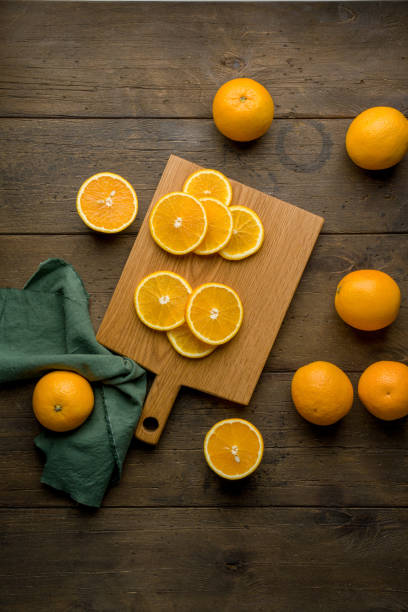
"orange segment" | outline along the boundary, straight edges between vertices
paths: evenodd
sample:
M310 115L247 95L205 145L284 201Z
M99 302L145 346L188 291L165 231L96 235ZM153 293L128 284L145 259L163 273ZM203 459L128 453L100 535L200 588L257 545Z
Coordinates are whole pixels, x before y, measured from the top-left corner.
M116 174L108 172L103 172L92 176L83 183L78 193L76 205L78 213L85 224L92 229L104 233L117 233L128 227L135 219L138 208L138 199L133 187L122 177Z
M213 352L216 347L205 343L200 340L193 335L188 326L185 324L175 329L167 332L167 336L174 349L182 356L192 358L201 358L206 356Z
M184 313L187 299L192 290L188 282L182 277L175 273L167 271L157 271L143 278L140 282L136 289L134 300L136 311L139 317L144 324L153 329L161 331L169 330L181 325L185 322L185 317Z
M186 310L186 321L192 333L199 339L207 344L216 345L225 343L232 339L238 331L242 323L243 317L243 308L242 303L237 293L231 288L226 285L218 283L207 283L200 286L193 292L188 300Z
M264 229L261 221L257 214L252 209L242 206L231 206L230 209L233 219L233 230L231 238L225 247L219 252L222 257L229 260L241 260L255 253L261 248L264 238Z
M227 206L231 203L232 197L232 188L230 183L226 177L221 172L211 169L203 169L195 172L188 177L183 187L183 192L187 193L197 198L197 199L210 198L216 199Z
M207 218L208 228L205 236L199 247L194 252L199 255L209 255L217 252L225 246L231 238L233 227L233 220L229 208L220 202L210 198L203 198L200 201L204 207Z
M156 243L165 250L176 255L182 255L190 252L197 248L203 240L207 230L207 220L204 208L200 202L195 198L182 192L172 192L162 197L156 204L151 212L149 222L151 234Z
M210 468L221 477L232 480L244 478L253 472L261 462L264 448L263 439L258 429L246 420L237 418L233 418L218 422L210 429L205 438L204 445L204 452L206 460Z

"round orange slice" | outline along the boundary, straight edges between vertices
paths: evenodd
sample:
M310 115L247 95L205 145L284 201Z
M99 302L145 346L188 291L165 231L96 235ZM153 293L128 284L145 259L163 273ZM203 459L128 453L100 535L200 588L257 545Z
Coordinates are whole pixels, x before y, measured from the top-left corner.
M159 199L151 212L149 222L151 235L157 244L169 253L177 255L183 255L195 250L203 240L207 230L207 219L203 205L194 197L182 192L172 192Z
M92 176L83 183L78 191L76 205L78 214L86 225L93 230L104 233L117 233L128 227L135 219L138 208L138 201L136 193L131 184L121 176L110 172L102 172Z
M211 169L203 169L195 172L188 177L183 186L183 192L187 193L201 200L203 198L213 198L228 206L230 205L232 198L232 188L230 183L226 177L219 171Z
M260 463L262 459L264 448L263 438L258 429L248 421L238 418L231 418L216 423L207 433L204 443L204 452L206 460L210 468L221 477L231 480L241 479L253 473Z
M137 314L142 322L150 328L161 331L166 331L177 327L181 325L185 322L185 308L188 296L192 291L188 282L181 276L173 272L167 271L158 271L148 275L141 280L136 289L134 298L134 302Z
M199 255L208 255L216 253L220 250L227 244L231 237L233 229L233 220L229 208L217 200L210 198L204 198L199 201L204 207L207 218L208 228L204 238L199 246L194 252Z
M201 358L206 356L213 352L216 348L216 347L203 342L193 335L188 326L185 324L167 332L167 336L174 349L182 356L190 358Z
M230 260L241 260L255 253L261 248L264 238L264 229L261 221L257 214L252 209L242 206L230 206L233 219L233 229L231 238L227 245L218 253L224 258Z
M218 283L207 283L200 286L192 292L188 300L186 308L186 322L192 333L201 341L213 345L218 345L226 343L234 337L238 331L242 323L243 317L243 305L237 293L231 288L226 285Z

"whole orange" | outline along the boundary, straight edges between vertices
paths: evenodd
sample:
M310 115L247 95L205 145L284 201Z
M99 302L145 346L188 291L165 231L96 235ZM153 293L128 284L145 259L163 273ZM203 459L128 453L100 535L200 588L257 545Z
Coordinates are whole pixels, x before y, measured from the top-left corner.
M319 425L330 425L338 421L348 413L353 403L353 388L349 378L341 369L331 363L323 361L316 361L303 366L296 371L292 380L291 389L292 399L299 414L309 422Z
M358 394L361 401L370 413L379 418L387 421L397 419L408 415L408 367L404 364L400 362L390 361L379 361L369 366L363 373L360 378L358 385Z
M35 386L32 399L32 403L35 416L44 427L57 432L69 431L78 427L87 419L94 407L94 394L91 386L85 378L73 372L65 371L53 371L42 377Z
M349 126L346 136L346 147L349 157L360 167L370 170L379 170L388 168L399 162L404 156L408 149L408 121L402 113L395 108L379 106L365 110L356 117Z
M224 83L218 90L213 101L213 116L216 126L223 135L233 140L244 142L253 140L265 134L272 122L274 114L274 103L272 97L263 85L250 78L237 78Z
M378 270L359 270L347 274L338 284L335 297L335 308L340 317L351 326L363 331L373 331L381 329L391 324L398 317L401 299L400 291L396 282L387 274Z

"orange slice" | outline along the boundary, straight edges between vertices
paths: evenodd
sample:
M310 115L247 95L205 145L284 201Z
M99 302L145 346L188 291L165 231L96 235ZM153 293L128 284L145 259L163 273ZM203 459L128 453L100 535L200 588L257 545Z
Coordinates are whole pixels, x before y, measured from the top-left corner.
M230 183L226 177L221 172L211 169L203 169L195 172L188 177L183 187L183 192L190 194L198 199L207 198L214 198L227 206L231 203L232 197L232 188Z
M229 208L217 200L210 198L204 198L199 201L204 207L207 218L208 228L204 238L199 246L194 252L199 255L209 255L217 252L225 246L231 238L233 227L233 220Z
M231 238L227 245L218 253L224 258L230 260L241 260L255 253L261 248L264 238L264 229L261 221L257 214L252 209L242 206L231 206L230 209L233 219L233 230Z
M164 271L158 271L148 275L142 279L136 289L134 299L136 311L141 321L150 328L161 331L166 331L177 327L181 325L185 322L185 308L188 296L192 291L188 282L182 277L174 272Z
M221 477L231 480L241 479L252 473L259 465L263 455L264 445L262 436L257 428L246 420L238 418L231 418L216 423L207 433L204 443L204 452L206 460L210 468Z
M197 248L203 240L207 230L207 220L203 205L195 198L190 195L180 192L172 192L160 198L151 212L149 221L151 234L156 243L162 248L172 254L178 255L182 255L190 252Z
M218 345L226 343L233 338L238 331L242 323L243 315L243 305L237 293L231 288L226 285L218 283L207 283L198 287L191 295L188 300L186 308L186 322L192 333L201 341L213 345Z
M78 214L86 225L93 230L104 233L117 233L128 227L135 219L138 208L138 201L137 196L131 184L121 176L108 172L103 172L94 175L87 179L81 186L77 195L76 205Z
M167 336L174 349L182 356L192 358L201 358L206 356L213 352L216 347L203 342L194 336L187 325L183 325L175 329L167 332Z

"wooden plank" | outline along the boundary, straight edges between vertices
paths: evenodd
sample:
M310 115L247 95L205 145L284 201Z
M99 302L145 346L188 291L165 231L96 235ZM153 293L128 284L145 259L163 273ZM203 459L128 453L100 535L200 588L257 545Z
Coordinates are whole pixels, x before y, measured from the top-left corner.
M406 450L366 450L340 449L335 446L330 448L266 449L262 463L253 477L234 485L222 480L209 469L205 462L202 450L162 450L163 440L155 453L138 447L131 450L127 458L123 477L119 485L108 491L103 503L107 507L219 507L318 506L339 507L345 504L355 506L408 507L408 495L406 479L408 463ZM1 452L0 469L4 483L1 494L0 506L5 508L26 507L63 507L76 505L64 495L41 484L42 461L30 440L27 446L33 450ZM212 425L218 420L218 414L213 414ZM230 417L234 412L230 410L226 416Z
M261 377L249 407L240 407L227 401L190 389L185 388L181 391L173 417L169 422L163 442L162 451L181 450L185 451L201 450L205 433L215 422L231 415L235 417L241 416L255 422L262 432L266 448L274 450L310 449L330 450L363 451L370 448L374 451L404 451L408 445L408 430L403 421L392 423L381 422L370 415L360 403L356 396L352 410L339 426L324 428L314 427L299 417L293 406L290 395L291 372L265 372ZM31 397L35 381L23 381L13 384L3 385L0 396L0 434L3 452L32 452L31 440L41 430L32 413ZM150 449L135 443L133 449L146 450L146 458L157 454ZM360 374L348 372L356 392Z
M363 610L406 611L408 603L407 575L408 509L248 509L124 509L89 512L74 509L24 510L2 513L2 602L8 612L20 612L28 602L31 612L43 611L45 601L48 608L60 612L68 610L137 610L141 612L207 610L214 609L229 612L276 610L284 612L302 611L359 612Z
M2 58L0 113L9 116L40 115L59 116L210 117L212 99L218 87L231 78L247 76L260 80L275 98L277 117L300 116L304 117L353 116L365 108L382 103L406 110L408 8L405 3L248 3L172 3L171 10L166 3L91 3L3 2L1 6L0 54Z
M4 484L0 495L3 555L0 564L3 588L0 607L8 611L33 610L122 610L186 612L193 610L343 612L408 610L407 567L407 429L404 422L382 423L370 416L357 402L340 425L322 430L306 423L294 412L289 393L291 371L307 361L323 358L357 371L379 358L407 360L407 307L405 301L398 321L383 333L361 334L344 325L335 315L331 301L338 279L349 270L361 267L378 267L392 274L407 295L407 217L405 213L407 161L384 173L367 173L356 168L344 154L344 137L349 120L323 118L350 117L365 108L382 102L406 111L408 6L403 3L209 3L205 4L123 3L1 3L0 8L0 52L2 57L0 116L132 117L138 120L0 120L2 183L0 197L0 285L21 286L43 258L57 255L74 262L92 296L91 311L95 328L99 324L135 236L103 237L88 233L74 211L75 194L84 177L104 168L118 171L131 180L140 195L141 213L130 234L138 229L168 155L174 152L203 165L219 167L232 177L326 217L325 232L380 234L322 236L285 321L251 403L247 409L183 388L158 451L133 441L121 484L107 495L104 509L96 512L80 508L39 482L43 458L31 444L38 427L31 413L32 382L3 386L0 395L1 470ZM267 136L251 146L234 145L220 136L209 119L211 100L219 84L235 76L252 76L267 85L275 99L277 118ZM206 466L201 449L204 434L215 421L231 415L247 417L261 429L266 443L265 460L252 478L241 483L223 483ZM32 233L85 235L6 236ZM350 373L355 389L359 374ZM293 508L310 504L327 508ZM346 506L385 506L357 509Z
M335 313L333 303L336 286L342 276L353 269L368 268L382 269L393 276L400 286L403 296L408 294L408 275L406 265L408 254L408 241L406 235L361 235L320 236L287 314L275 344L266 364L266 370L294 370L305 363L318 359L333 361L342 368L362 371L368 364L381 359L407 361L408 327L408 303L403 299L400 314L396 322L385 330L373 333L359 332L344 324ZM0 286L22 287L41 261L51 256L61 257L72 263L82 278L91 296L91 312L96 330L99 326L134 240L134 236L107 237L93 234L86 236L0 236Z
M121 483L110 491L103 502L107 506L155 507L178 506L315 506L408 506L408 491L406 477L408 466L407 446L408 432L404 422L384 423L371 416L356 399L349 415L337 426L322 428L312 426L298 416L290 399L291 373L265 373L261 377L250 406L246 409L189 389L182 389L158 448L154 450L134 440L128 454ZM4 386L0 395L0 435L1 443L0 472L4 483L0 498L0 506L61 506L74 505L65 496L39 483L43 457L34 447L33 440L40 429L32 414L31 399L34 381ZM259 428L264 438L265 454L262 463L253 476L241 482L221 481L206 465L202 449L205 434L216 421L234 416L246 418ZM358 374L350 373L353 386L357 388Z
M0 134L3 144L0 154L3 178L0 188L0 233L90 233L76 213L75 200L78 189L85 178L102 170L113 170L130 180L139 195L140 207L137 220L128 231L134 234L139 228L169 155L174 153L206 167L216 167L231 177L259 190L299 206L325 218L324 233L408 232L408 218L405 211L408 158L392 169L381 172L366 172L355 166L346 155L344 141L349 120L278 120L265 137L252 145L239 145L225 139L216 131L212 121L184 120L48 120L2 119L0 123Z

